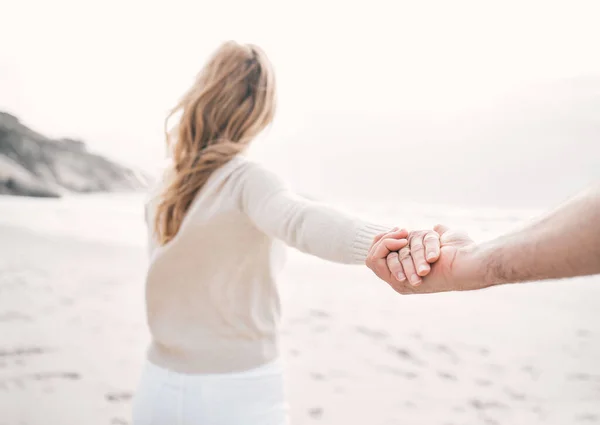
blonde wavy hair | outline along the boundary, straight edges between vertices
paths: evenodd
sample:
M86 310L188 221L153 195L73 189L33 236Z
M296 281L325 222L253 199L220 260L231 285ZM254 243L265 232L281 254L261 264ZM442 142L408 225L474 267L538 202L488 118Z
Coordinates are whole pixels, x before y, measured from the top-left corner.
M246 148L257 135L271 123L275 110L275 81L272 66L263 51L255 45L225 42L213 55L200 71L194 83L167 117L165 123L166 140L173 162L165 177L166 185L160 196L156 212L154 226L158 242L164 245L173 239L178 232L184 217L196 195L206 182L212 173ZM181 114L177 124L169 131L168 122L175 114Z

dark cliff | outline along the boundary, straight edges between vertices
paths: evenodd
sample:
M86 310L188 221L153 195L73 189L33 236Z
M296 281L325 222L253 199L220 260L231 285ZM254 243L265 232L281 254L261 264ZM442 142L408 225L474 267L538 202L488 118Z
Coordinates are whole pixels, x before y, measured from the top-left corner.
M50 139L26 127L16 117L0 111L0 194L31 196L57 197L66 192L86 193L91 192L132 191L145 188L147 180L140 172L113 162L102 156L88 152L83 142L69 139Z

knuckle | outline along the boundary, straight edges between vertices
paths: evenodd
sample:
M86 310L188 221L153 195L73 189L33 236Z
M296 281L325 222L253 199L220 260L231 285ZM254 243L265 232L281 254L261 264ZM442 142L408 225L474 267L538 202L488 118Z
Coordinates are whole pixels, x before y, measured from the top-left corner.
M400 260L404 260L410 257L411 256L411 252L409 248L402 248L398 253Z
M419 237L423 235L423 231L419 231L421 230L417 231L411 231L409 234L408 239L410 243L413 239L414 239Z
M423 251L424 249L424 245L420 242L412 244L410 248L413 253L416 252Z
M436 234L432 233L428 233L423 239L425 242L438 241L439 241L439 236Z

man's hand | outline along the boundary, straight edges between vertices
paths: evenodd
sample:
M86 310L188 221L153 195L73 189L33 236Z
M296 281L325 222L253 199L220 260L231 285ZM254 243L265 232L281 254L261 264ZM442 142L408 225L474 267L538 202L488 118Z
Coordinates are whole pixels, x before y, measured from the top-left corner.
M453 231L442 225L437 225L434 229L440 237L441 248L439 252L439 258L431 268L431 272L422 278L422 283L415 286L396 277L395 261L388 262L388 258L401 255L393 251L404 249L408 244L411 249L410 253L411 257L413 243L409 245L408 241L390 239L389 234L375 241L366 262L367 266L380 278L392 286L396 292L403 294L415 294L479 289L483 287L482 270L475 252L475 245L471 238L463 233ZM416 254L421 255L421 246L416 244ZM406 248L402 255L406 256ZM390 263L394 271L390 270Z

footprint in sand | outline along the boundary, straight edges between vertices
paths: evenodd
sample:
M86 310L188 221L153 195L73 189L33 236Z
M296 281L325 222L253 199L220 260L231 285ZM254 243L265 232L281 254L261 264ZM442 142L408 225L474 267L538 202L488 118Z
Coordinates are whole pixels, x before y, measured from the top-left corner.
M48 351L41 347L37 347L21 347L5 350L0 348L0 358L5 357L5 358L10 357L17 357L29 355L36 355L43 354Z
M472 399L469 401L469 405L477 410L481 410L502 409L506 409L509 407L505 404L494 400L485 401L478 399Z
M521 368L521 370L524 372L530 375L530 376L533 380L537 380L539 377L541 373L541 371L530 365L526 365Z
M393 374L410 380L418 378L418 374L414 372L410 371L406 371L395 368L390 367L385 369Z
M76 372L49 372L45 373L38 373L30 376L33 380L44 381L53 379L76 380L81 379L81 375Z
M500 374L504 372L504 368L502 365L494 364L488 364L487 367L491 372L498 374Z
M586 329L579 329L578 331L577 329L576 335L581 338L586 338L591 336L591 331L590 331Z
M532 412L537 414L538 418L541 420L545 419L545 413L543 409L539 406L534 406L531 410Z
M444 354L450 358L452 362L456 364L457 363L459 362L459 358L457 354L452 349L447 346L442 344L437 344L439 345L435 346L436 350L441 353Z
M4 313L0 314L0 322L16 322L14 321L28 322L33 321L31 317L16 311L9 311Z
M310 330L314 333L326 333L329 329L329 327L325 325L320 325L318 326L313 326Z
M376 340L380 340L388 338L390 336L384 331L376 330L361 326L356 326L355 329L358 333L362 334L368 337Z
M456 376L450 373L442 371L438 371L437 374L439 378L449 381L456 381L458 380Z
M70 306L74 304L74 300L71 298L67 297L63 297L60 301L61 305L66 306Z
M114 403L124 402L128 401L132 399L133 395L131 392L123 391L125 392L113 392L105 394L105 397L107 401Z
M586 381L584 382L591 381L600 382L600 375L596 375L585 373L574 373L569 375L568 375L567 379L571 381Z
M309 318L293 318L288 321L288 322L290 325L303 324L307 323L309 320Z
M429 351L434 351L438 353L442 354L448 357L452 363L456 364L459 363L459 358L455 351L443 344L427 343L423 343L423 348Z
M508 395L511 399L519 401L522 401L526 399L526 395L523 393L514 390L508 387L504 388L504 393Z
M387 348L399 357L404 360L412 362L418 365L424 365L424 362L423 362L415 357L411 352L406 349L397 347L392 345L391 345Z
M324 319L330 318L331 316L330 314L325 311L316 309L312 309L309 311L309 315L313 317Z
M600 418L600 416L594 414L588 413L585 414L577 415L576 420L578 422L585 422L598 423Z
M308 409L308 413L311 418L314 419L319 419L323 416L324 412L324 409L321 407L315 407Z

